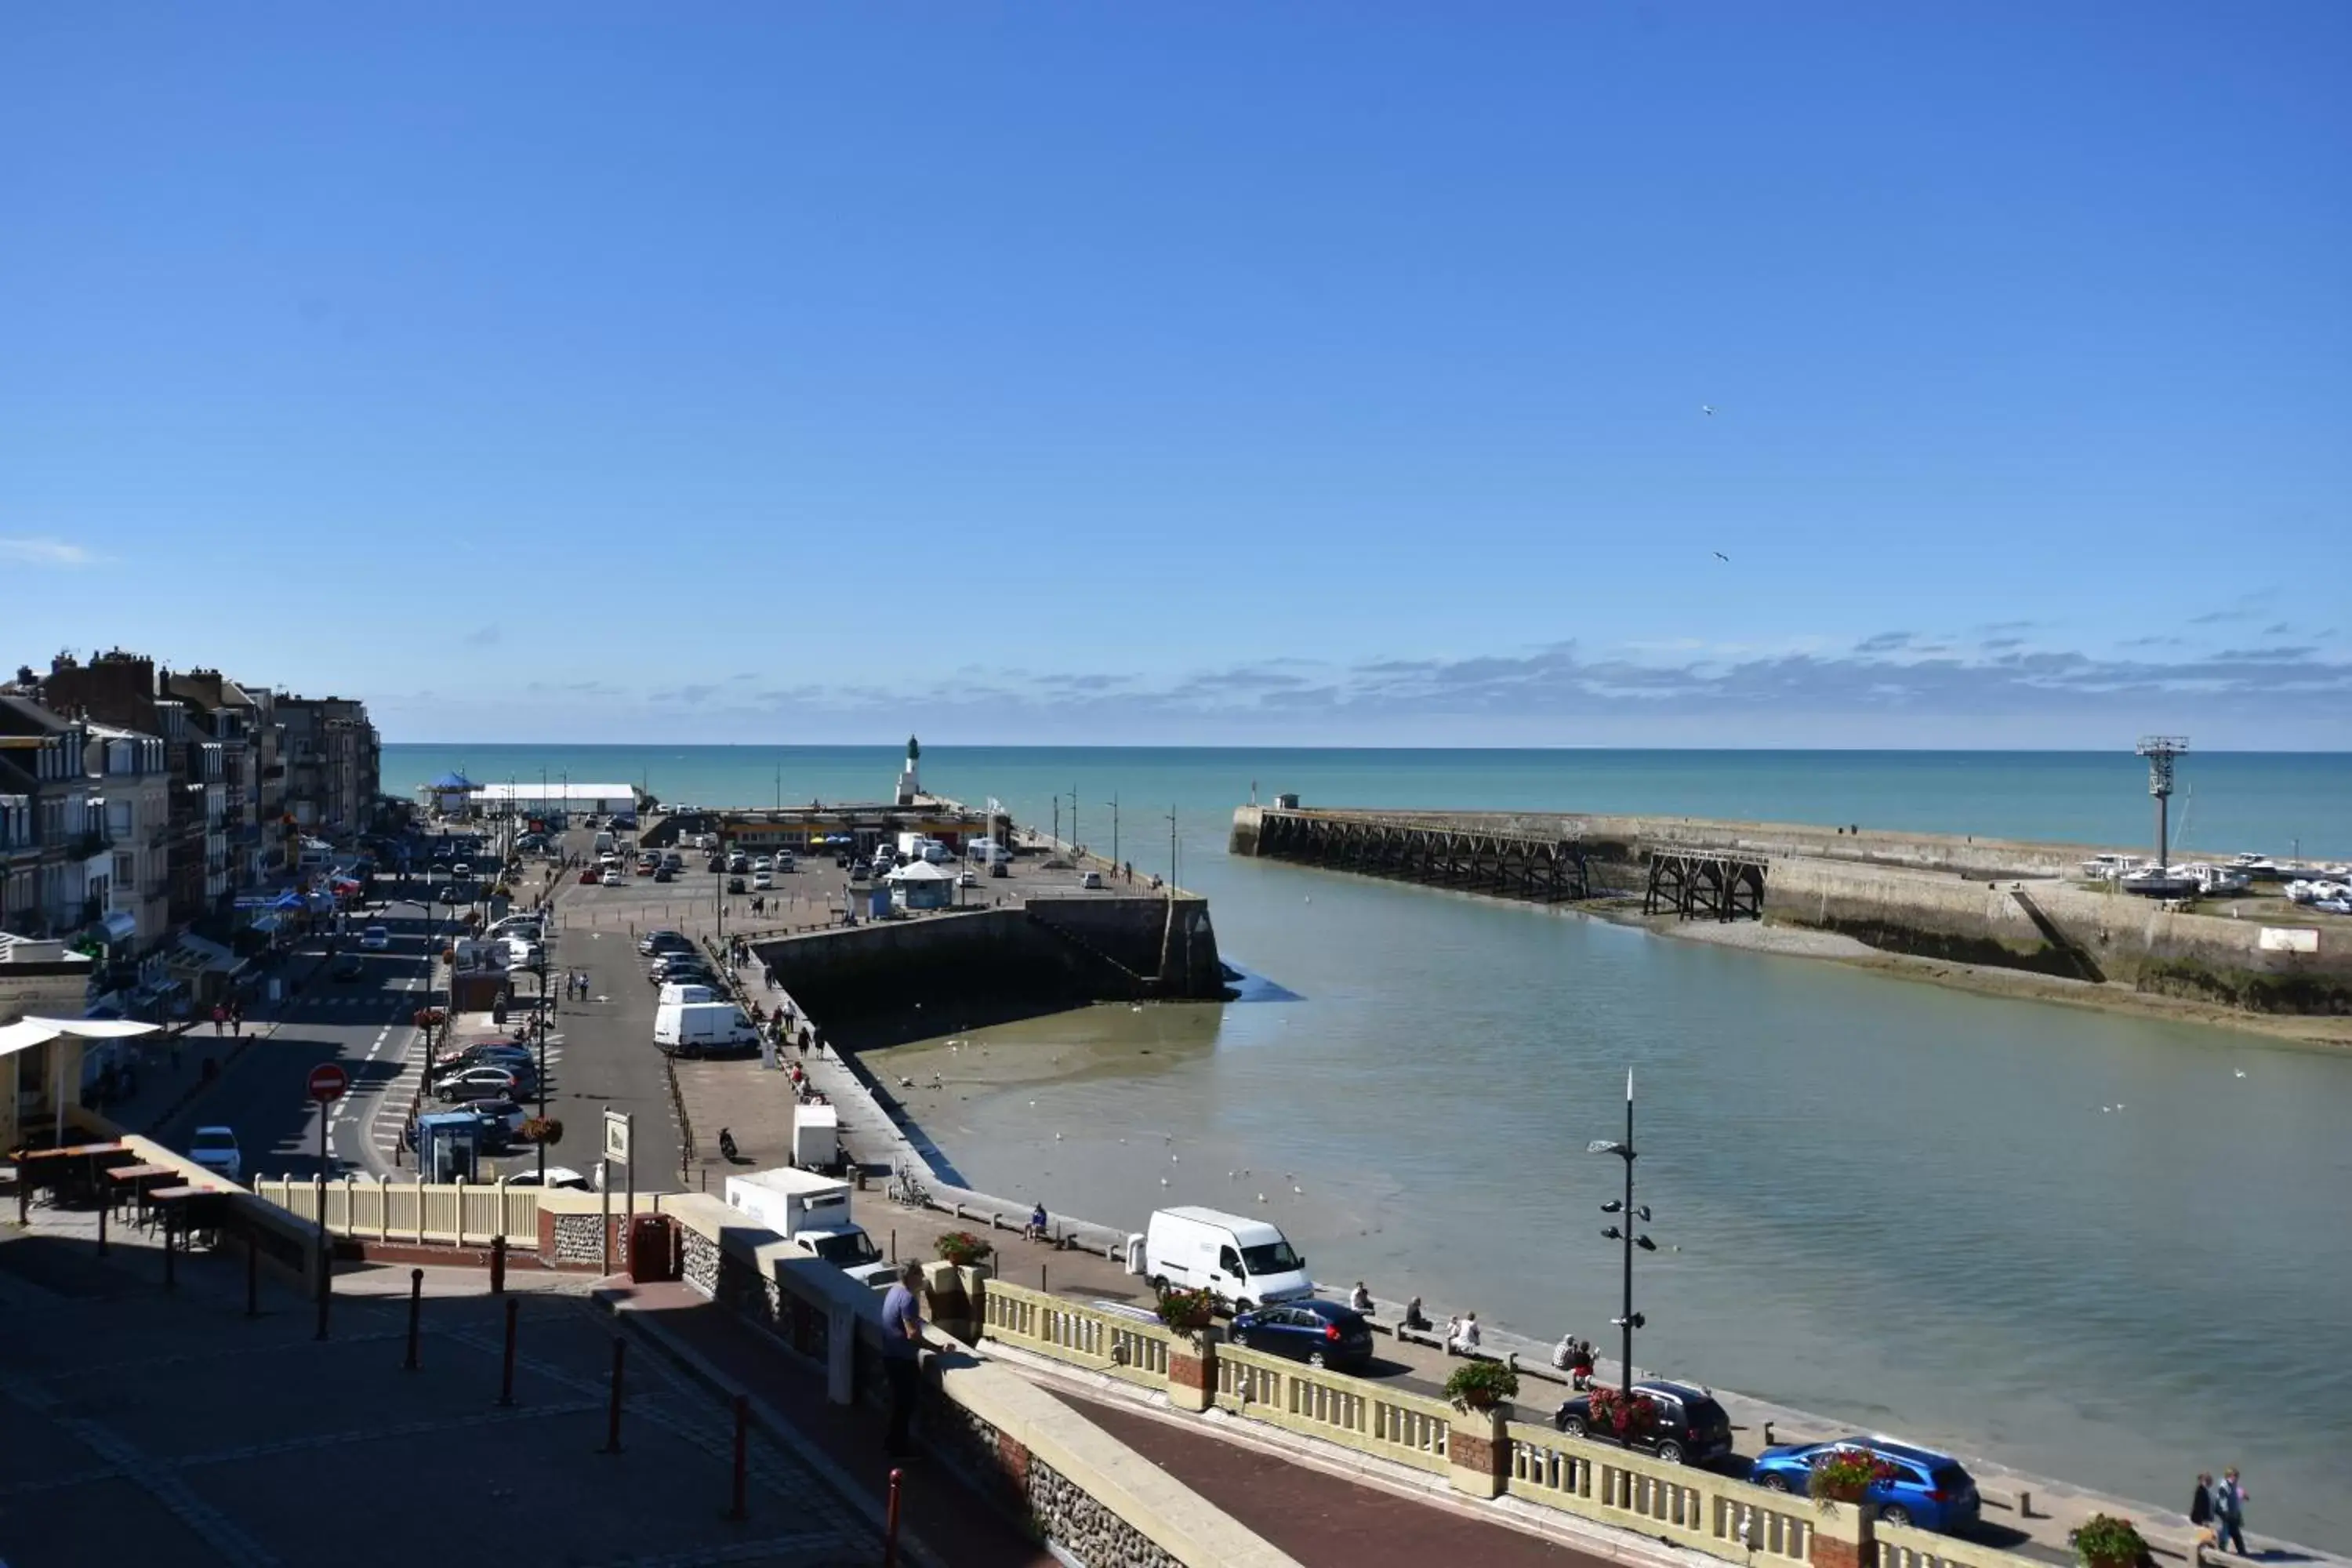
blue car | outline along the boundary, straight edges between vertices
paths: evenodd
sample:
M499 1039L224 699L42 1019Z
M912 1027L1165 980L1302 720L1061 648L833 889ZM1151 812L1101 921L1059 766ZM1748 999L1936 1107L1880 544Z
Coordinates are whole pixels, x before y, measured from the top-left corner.
M1978 1523L1980 1500L1972 1476L1948 1455L1887 1439L1854 1436L1826 1443L1769 1447L1756 1460L1749 1479L1767 1489L1801 1494L1808 1490L1811 1467L1817 1459L1841 1450L1862 1450L1894 1465L1896 1475L1872 1487L1863 1500L1878 1506L1879 1517L1886 1522L1948 1533L1962 1532Z
M1313 1366L1343 1370L1360 1368L1371 1358L1370 1327L1361 1314L1338 1302L1309 1299L1274 1303L1234 1314L1227 1335L1234 1344L1301 1360Z

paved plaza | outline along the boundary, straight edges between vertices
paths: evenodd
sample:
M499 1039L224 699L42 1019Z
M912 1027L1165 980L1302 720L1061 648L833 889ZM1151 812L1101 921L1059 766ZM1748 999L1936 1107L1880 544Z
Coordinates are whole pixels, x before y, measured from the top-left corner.
M578 1287L520 1293L514 1406L499 1406L505 1302L485 1295L479 1272L431 1270L416 1371L405 1371L408 1270L377 1269L340 1279L329 1340L316 1341L314 1310L280 1283L265 1289L262 1315L246 1317L241 1265L202 1256L183 1261L177 1290L166 1295L152 1247L118 1245L102 1263L86 1237L0 1231L0 1410L9 1463L0 1474L0 1560L12 1568L86 1568L89 1563L384 1564L787 1564L808 1568L878 1563L881 1544L874 1523L798 1457L754 1430L750 1445L747 1518L730 1521L732 1415L724 1402L635 1342L626 1352L622 1452L603 1454L615 1325Z

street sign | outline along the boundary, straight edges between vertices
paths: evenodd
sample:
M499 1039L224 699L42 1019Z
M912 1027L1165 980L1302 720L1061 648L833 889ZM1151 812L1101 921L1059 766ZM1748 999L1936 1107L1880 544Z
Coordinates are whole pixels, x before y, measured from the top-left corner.
M307 1078L308 1097L317 1101L327 1102L340 1098L346 1093L350 1086L349 1074L343 1068L333 1063L325 1063L313 1068Z
M604 1114L604 1158L627 1165L630 1162L631 1127L632 1118L630 1114L606 1110Z

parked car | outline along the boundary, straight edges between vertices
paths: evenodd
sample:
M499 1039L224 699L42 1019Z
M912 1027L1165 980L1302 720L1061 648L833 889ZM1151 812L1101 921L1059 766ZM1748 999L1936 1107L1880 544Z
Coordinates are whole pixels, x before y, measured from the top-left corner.
M531 1067L536 1059L529 1047L511 1042L486 1042L467 1047L460 1050L439 1058L433 1065L430 1076L436 1079L456 1072L488 1065Z
M366 969L362 953L354 952L340 953L332 962L330 968L331 978L340 983L362 978Z
M366 927L362 932L360 944L364 951L388 951L390 944L390 934L387 927L378 924Z
M772 869L772 858L768 855L763 854L754 857L751 862L751 869L755 872L765 872Z
M511 1149L529 1116L523 1109L510 1100L492 1100L473 1102L467 1107L477 1118L481 1130L480 1138L484 1147L495 1152Z
M673 929L664 928L648 932L639 940L637 945L640 952L649 956L666 950L691 950L693 943L690 938Z
M971 888L977 886L978 879L974 872L967 868L958 875L958 885L964 888Z
M1079 884L1083 889L1100 889L1105 886L1100 871L1087 870L1080 876Z
M1315 1366L1355 1371L1369 1362L1371 1352L1371 1331L1364 1316L1342 1304L1313 1298L1268 1305L1234 1315L1227 1335L1235 1345L1288 1356Z
M730 873L748 873L752 868L749 856L739 852L731 855L729 859L727 868Z
M725 872L727 863L723 856L713 855L709 858L706 867L708 872L717 874Z
M521 1092L518 1075L503 1067L486 1066L472 1068L449 1075L435 1085L434 1094L438 1100L460 1102L479 1100L505 1100L513 1098Z
M1009 878L1009 866L1003 861L999 860L991 862L988 874L992 878Z
M865 862L856 862L849 868L849 879L852 883L860 884L869 882L869 869Z
M1691 1384L1661 1380L1633 1384L1633 1394L1649 1397L1655 1415L1647 1432L1622 1441L1621 1446L1649 1449L1668 1463L1709 1464L1732 1453L1732 1432L1727 1414L1706 1389ZM1560 1405L1553 1417L1556 1428L1568 1435L1616 1443L1621 1440L1590 1428L1591 1395L1578 1395Z
M583 867L578 877L578 882L583 885L596 885L600 880L603 873L600 868L593 865Z
M752 875L751 886L754 890L762 891L771 889L773 886L773 879L772 872L765 870L759 870Z
M658 883L669 883L675 881L675 875L668 866L665 865L654 869L653 879Z
M608 868L602 873L601 881L603 886L610 888L625 887L629 879L619 868Z
M241 1180L241 1152L234 1131L230 1127L215 1125L196 1129L188 1152L191 1160L206 1170L233 1182Z
M740 876L730 876L727 885L727 892L739 894L744 892L746 888L745 877Z
M1883 1438L1853 1436L1826 1443L1769 1447L1756 1459L1749 1479L1769 1490L1802 1493L1808 1489L1811 1467L1822 1458L1843 1450L1862 1450L1893 1465L1895 1475L1869 1488L1861 1500L1877 1505L1880 1520L1948 1533L1965 1531L1978 1523L1980 1501L1973 1477L1954 1458L1939 1452Z
M436 895L439 902L453 906L462 904L469 900L458 885L453 883L442 887Z

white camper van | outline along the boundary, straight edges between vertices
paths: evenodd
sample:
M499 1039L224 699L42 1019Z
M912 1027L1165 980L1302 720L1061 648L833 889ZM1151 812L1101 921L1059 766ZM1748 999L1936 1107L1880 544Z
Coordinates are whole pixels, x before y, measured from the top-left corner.
M1269 1302L1313 1296L1314 1288L1303 1261L1276 1226L1265 1221L1202 1207L1189 1206L1157 1210L1150 1217L1145 1238L1143 1272L1155 1288L1208 1289L1222 1301L1237 1311Z

